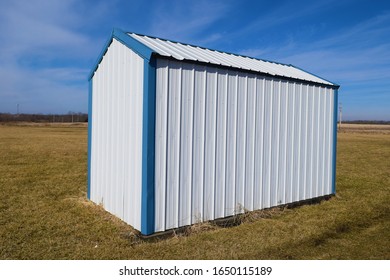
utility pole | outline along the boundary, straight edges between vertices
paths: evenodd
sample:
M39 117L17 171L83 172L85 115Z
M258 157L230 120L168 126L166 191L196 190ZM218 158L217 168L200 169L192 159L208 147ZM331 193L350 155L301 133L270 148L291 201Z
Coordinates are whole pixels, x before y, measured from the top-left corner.
M19 102L17 105L17 115L19 115Z
M342 116L342 103L339 103L339 131L341 131Z

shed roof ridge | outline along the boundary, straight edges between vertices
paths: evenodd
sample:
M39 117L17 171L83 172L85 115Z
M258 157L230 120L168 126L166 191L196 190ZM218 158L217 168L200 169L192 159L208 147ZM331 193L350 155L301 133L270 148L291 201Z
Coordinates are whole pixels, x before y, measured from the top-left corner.
M178 41L159 37L155 36L152 36L134 32L129 31L125 31L126 34L132 34L149 38L162 40L168 42L179 44L186 46L189 46L202 49L225 54L232 55L245 58L253 59L258 61L265 62L282 65L283 66L294 67L293 65L274 61L245 55L240 54L236 53L219 50L201 46L199 45L191 44Z

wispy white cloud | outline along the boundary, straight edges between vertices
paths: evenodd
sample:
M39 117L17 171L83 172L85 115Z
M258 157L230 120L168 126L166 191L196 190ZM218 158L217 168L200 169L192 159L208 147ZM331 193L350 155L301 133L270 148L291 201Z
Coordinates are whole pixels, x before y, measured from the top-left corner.
M65 55L72 56L85 54L87 50L93 43L89 37L79 31L77 23L80 24L82 16L77 14L73 9L74 1L37 1L40 3L35 3L35 1L22 1L23 5L18 1L12 1L10 5L0 11L0 16L3 22L0 28L0 36L2 43L0 57L4 60L11 60L26 55L39 55L49 57L55 57L59 55Z
M332 47L340 48L345 47L349 48L351 47L355 49L360 47L371 46L379 42L386 42L390 34L390 11L383 11L383 12L373 17L359 23L351 27L346 27L342 28L336 33L333 36L324 38L315 42L311 47L320 49Z
M20 103L23 110L30 108L30 112L69 111L86 111L87 74L113 26L156 36L243 54L255 57L292 64L342 85L342 98L358 93L361 100L365 99L364 92L373 85L378 85L377 90L371 90L372 96L381 100L382 107L390 105L383 95L390 91L390 84L383 81L390 81L390 11L378 8L378 13L371 12L372 18L365 15L360 23L347 17L340 19L340 13L335 13L339 16L340 26L332 26L333 19L312 20L317 15L332 17L335 10L345 9L350 5L355 5L355 1L339 1L335 0L321 1L285 1L265 5L259 2L230 0L201 1L175 0L169 1L133 2L122 0L103 1L81 0L20 0L6 1L0 0L0 112L16 106L12 104Z
M390 71L386 71L389 67L388 55L387 51L381 48L373 48L347 51L333 50L328 50L308 51L297 54L290 55L285 57L281 55L277 60L290 63L333 80L353 82L371 81L379 79L390 78ZM384 58L379 60L378 57Z
M87 103L85 98L86 90L80 81L81 77L86 77L85 69L65 68L61 68L55 69L51 68L45 69L26 69L18 67L8 67L6 68L0 68L0 75L2 79L0 91L1 93L0 111L5 112L15 112L8 108L15 108L16 104L20 104L20 111L31 113L49 113L75 111L85 111Z
M345 116L349 119L365 118L370 119L390 119L389 103L390 91L390 11L384 10L376 15L354 24L340 26L332 32L323 33L319 36L310 36L310 43L306 35L301 38L297 36L286 37L281 41L268 41L257 48L258 42L256 41L252 48L242 49L237 52L247 55L292 64L341 85L340 100L345 106ZM262 19L255 24L251 24L248 28L253 31L259 22L271 25L277 25L281 19L270 20Z
M251 48L239 50L238 53L244 55L256 58L274 60L276 56L274 55L277 54L281 54L293 51L295 48L296 50L296 45L295 41L291 38L287 38L285 42L281 44L277 47L269 45L265 47L255 48Z
M270 44L261 48L257 48L243 49L238 52L243 54L260 58L272 58L272 60L295 65L329 79L335 82L353 83L360 82L369 82L386 79L390 79L390 44L387 39L390 34L390 12L384 12L384 13L333 34L310 43L300 41L287 38L286 41L279 44Z
M221 40L224 36L224 34L220 33L211 33L213 34L209 35L197 40L197 44L201 46L204 46L215 42Z
M0 11L0 73L1 77L0 86L0 111L6 111L14 103L21 103L21 108L28 112L47 112L56 109L60 112L66 112L70 110L86 112L87 71L83 66L92 49L96 48L95 39L83 31L88 27L88 20L93 20L107 12L102 4L98 4L92 7L87 7L85 2L73 0L66 1L56 0L41 0L23 1L15 0L3 5ZM90 9L91 17L86 18L84 13Z
M253 48L243 49L237 52L240 54L247 56L256 58L260 58L264 57L265 54L268 54L273 50L269 47L265 48Z
M261 10L259 12L259 17L255 20L246 25L241 28L238 28L235 32L230 35L234 36L241 36L249 34L257 34L262 31L271 29L279 26L285 24L287 24L303 17L320 12L322 12L330 7L336 8L340 1L336 0L326 0L324 1L306 1L302 3L294 1L283 1L270 11L268 11L266 6Z
M55 68L49 68L40 70L38 74L42 78L48 77L48 76L52 77L53 80L59 82L85 82L85 78L86 78L88 73L89 73L88 69L84 68L68 67L67 68L63 67L59 67Z
M183 1L178 0L174 1L163 1L156 3L152 10L154 20L150 29L151 34L155 34L159 37L163 37L169 39L173 38L190 43L194 41L196 36L197 35L209 27L224 15L229 5L224 1L208 1L204 0L194 1ZM202 39L204 43L219 39L221 35L215 34L209 36L206 40Z

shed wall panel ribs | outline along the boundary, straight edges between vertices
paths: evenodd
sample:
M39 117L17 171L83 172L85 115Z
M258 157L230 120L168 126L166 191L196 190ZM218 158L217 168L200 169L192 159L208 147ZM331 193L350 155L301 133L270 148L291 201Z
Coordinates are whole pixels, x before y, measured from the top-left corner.
M224 69L158 58L157 62L156 147L156 232L214 219L231 216L244 211L262 209L320 196L331 194L332 188L333 107L334 90L320 86L288 81Z
M320 196L332 194L332 169L334 90L316 85L277 79L225 69L162 58L157 58L156 104L156 159L155 164L156 232L228 216L248 210L262 209Z
M215 197L225 197L226 171L226 131L227 97L227 83L228 81L227 76L227 71L221 71L218 77L217 103L216 130L216 163L215 190ZM224 217L225 199L215 199L215 218L219 218Z
M139 230L141 219L141 185L142 143L142 127L143 59L124 45L113 39L113 40L92 79L93 89L92 116L93 120L92 137L91 145L92 149L91 158L91 200L98 204L102 204L105 209Z

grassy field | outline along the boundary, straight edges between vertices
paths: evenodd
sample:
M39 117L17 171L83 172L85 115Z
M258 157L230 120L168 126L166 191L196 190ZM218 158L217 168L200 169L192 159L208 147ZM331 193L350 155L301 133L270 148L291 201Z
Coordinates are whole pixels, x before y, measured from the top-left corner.
M269 212L256 219L250 216L239 226L224 228L208 224L192 227L187 234L178 235L159 241L140 241L130 227L86 199L87 130L85 125L69 125L0 125L0 259L390 259L390 135L384 127L364 129L343 127L338 139L337 178L337 195L331 199L317 204Z

